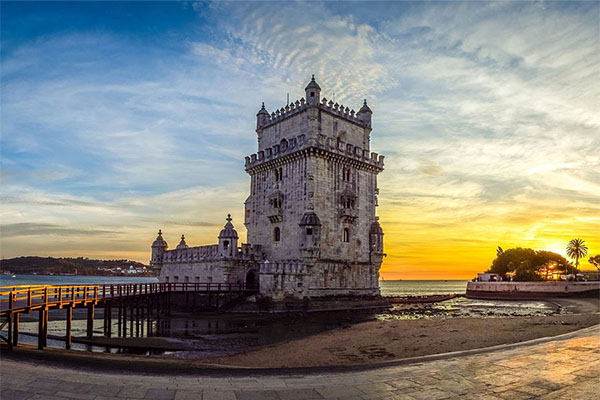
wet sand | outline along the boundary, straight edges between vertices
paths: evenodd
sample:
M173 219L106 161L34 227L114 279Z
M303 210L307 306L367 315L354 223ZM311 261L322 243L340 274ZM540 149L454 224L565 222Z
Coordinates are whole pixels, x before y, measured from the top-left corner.
M271 367L275 368L363 364L394 359L444 353L518 342L539 338L558 335L600 323L600 308L598 299L561 299L553 301L574 314L561 314L548 316L493 318L438 318L411 320L382 320L365 322L278 344L241 354L225 357L201 358L202 362L226 365Z

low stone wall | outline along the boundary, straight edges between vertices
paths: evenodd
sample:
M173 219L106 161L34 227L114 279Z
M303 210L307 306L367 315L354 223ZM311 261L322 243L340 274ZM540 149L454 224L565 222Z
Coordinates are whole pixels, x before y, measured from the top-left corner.
M600 282L575 282L558 281L554 282L469 282L467 285L466 297L470 298L487 299L536 299L556 297L569 297L580 296L584 297L600 295Z

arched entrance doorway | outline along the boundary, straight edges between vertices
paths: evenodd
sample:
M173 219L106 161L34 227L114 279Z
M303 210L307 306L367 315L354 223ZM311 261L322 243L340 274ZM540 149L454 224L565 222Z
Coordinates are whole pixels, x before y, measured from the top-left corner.
M258 289L259 285L258 274L256 270L252 269L247 272L245 284L247 289Z

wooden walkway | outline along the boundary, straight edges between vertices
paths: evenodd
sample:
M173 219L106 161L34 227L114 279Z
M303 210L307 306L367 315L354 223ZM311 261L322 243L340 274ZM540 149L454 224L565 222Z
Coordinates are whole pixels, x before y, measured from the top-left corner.
M147 332L151 333L151 323L153 319L159 319L161 315L169 314L171 309L171 296L176 293L193 294L200 294L208 296L208 304L218 309L221 304L219 299L225 296L230 300L235 296L239 297L253 294L259 291L254 287L247 287L243 284L223 283L141 283L135 284L89 285L48 285L0 287L0 330L8 325L7 337L0 336L10 347L18 345L19 324L20 314L38 311L38 348L43 349L47 346L48 326L48 310L53 309L66 309L66 319L65 348L71 348L72 313L74 308L87 308L87 336L90 340L93 336L93 324L96 306L104 309L104 336L112 337L112 328L113 306L117 309L118 335L126 336L129 313L130 333L133 334L135 324L136 336L139 336L140 326L143 333L143 321L147 321Z

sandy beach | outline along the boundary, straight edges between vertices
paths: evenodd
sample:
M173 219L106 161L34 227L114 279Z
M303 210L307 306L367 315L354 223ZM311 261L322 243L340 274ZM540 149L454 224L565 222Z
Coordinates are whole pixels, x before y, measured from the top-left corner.
M362 364L394 359L443 353L525 341L538 338L558 335L600 323L599 299L561 299L556 302L573 313L538 317L486 318L439 318L412 320L369 321L278 344L241 354L226 357L202 358L202 362L227 365L271 367L276 368Z

